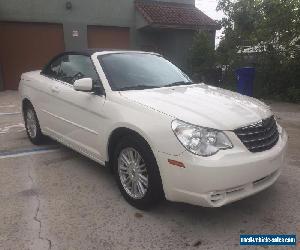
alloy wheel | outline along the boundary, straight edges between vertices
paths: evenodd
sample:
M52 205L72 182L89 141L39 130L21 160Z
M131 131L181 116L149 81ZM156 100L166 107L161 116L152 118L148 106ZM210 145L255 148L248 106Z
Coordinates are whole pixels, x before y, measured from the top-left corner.
M118 171L121 183L124 189L129 196L135 199L141 199L145 196L148 189L148 175L146 165L144 160L138 151L133 148L124 148L120 153L118 159Z
M30 137L33 138L35 138L37 134L37 127L35 115L33 110L32 109L28 109L26 115L26 128Z

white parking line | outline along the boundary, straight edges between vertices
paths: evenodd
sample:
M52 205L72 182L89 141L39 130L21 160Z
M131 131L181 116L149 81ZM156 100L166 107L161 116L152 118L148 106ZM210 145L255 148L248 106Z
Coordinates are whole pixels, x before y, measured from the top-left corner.
M0 108L12 108L16 106L14 105L4 105L0 106Z
M32 155L47 153L57 151L59 150L59 147L57 146L47 146L49 147L45 147L30 149L23 150L8 152L0 152L0 160L3 159L11 158L15 158Z
M8 133L11 129L16 128L20 128L15 132L21 132L25 130L24 124L22 123L18 123L20 124L15 124L7 126L3 128L0 128L0 134L4 134Z
M22 113L20 112L11 112L9 113L0 113L0 116L11 115L17 115Z

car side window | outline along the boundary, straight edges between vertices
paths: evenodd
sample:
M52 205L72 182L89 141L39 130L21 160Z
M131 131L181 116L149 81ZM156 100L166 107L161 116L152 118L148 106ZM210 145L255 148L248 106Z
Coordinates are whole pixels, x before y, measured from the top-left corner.
M64 81L70 84L73 84L75 80L77 80L83 78L91 78L93 81L94 85L99 85L100 81L97 73L94 67L94 65L92 61L88 56L80 55L68 54L70 55L65 55L61 63L59 75L60 80Z
M62 57L60 57L56 59L49 65L47 67L43 72L43 74L47 76L52 78L59 79L61 63L62 59Z

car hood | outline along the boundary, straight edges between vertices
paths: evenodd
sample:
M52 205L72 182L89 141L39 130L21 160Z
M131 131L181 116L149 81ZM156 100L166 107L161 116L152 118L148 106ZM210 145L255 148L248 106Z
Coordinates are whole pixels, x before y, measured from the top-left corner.
M232 130L242 126L248 125L268 117L272 115L270 108L262 102L256 99L230 91L215 87L203 84L194 84L194 85L152 89L143 90L123 91L119 93L123 96L130 100L156 110L160 112L186 122L201 126L224 130Z

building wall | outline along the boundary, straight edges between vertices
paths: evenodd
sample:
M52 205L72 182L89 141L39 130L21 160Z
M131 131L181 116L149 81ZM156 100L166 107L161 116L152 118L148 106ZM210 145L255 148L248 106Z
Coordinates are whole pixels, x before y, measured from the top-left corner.
M88 47L87 38L87 25L82 23L63 22L64 37L65 45L67 50L77 50L84 49ZM79 35L76 37L73 36L73 32L77 30Z
M112 26L131 26L133 21L134 0L91 0L69 0L72 4L72 9L70 10L66 9L66 1L56 0L28 0L24 1L20 0L0 0L0 19L3 20L19 21L40 22L47 22L62 23L66 22L73 23L77 23L98 24Z
M2 70L2 66L0 63L0 90L1 92L4 88L4 83Z
M133 27L135 19L134 14L135 9L134 4L134 0L102 0L88 0L84 1L80 0L70 0L72 7L71 9L67 9L66 4L67 1L55 0L32 0L28 1L14 0L0 0L0 21L40 22L57 23L62 23L64 28L64 37L66 50L82 49L87 48L87 25L117 26L120 27ZM74 30L78 32L79 36L75 38L72 34Z
M71 10L66 7L66 1L56 0L29 0L25 1L19 0L0 0L0 21L42 22L55 23L63 23L65 50L83 49L88 47L87 34L87 25L93 25L126 27L130 27L130 41L131 49L145 49L145 45L152 45L160 48L162 52L179 66L185 68L189 49L193 39L194 31L189 30L165 29L143 32L137 29L142 27L136 27L136 20L140 19L140 25L147 25L143 22L143 18L139 13L135 11L134 0L68 0L72 5ZM195 4L195 0L153 0L157 1L173 2L191 4ZM74 31L78 31L78 36L74 38Z
M184 70L187 70L188 66L188 60L189 52L192 46L194 36L196 31L192 30L174 29L157 29L149 30L145 30L137 31L136 38L137 36L137 49L152 51L157 52L161 54L168 59Z
M192 47L193 39L196 31L190 30L167 30L165 33L165 38L161 41L163 48L165 48L166 53L166 57L167 57L179 67L183 70L186 71L188 68L188 59L191 47Z
M69 0L72 6L69 10L65 3L69 1L53 0L30 0L25 1L19 0L0 0L0 21L40 22L57 23L63 23L65 46L66 50L86 49L88 45L87 38L87 25L115 26L120 27L130 27L130 39L131 48L135 49L139 47L136 40L135 21L135 11L134 0L88 0L84 1L80 0ZM183 3L194 4L196 0L154 0L159 1ZM78 31L78 37L73 36L73 31Z

